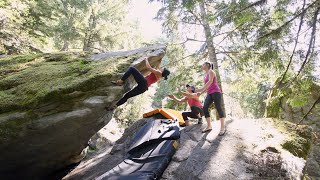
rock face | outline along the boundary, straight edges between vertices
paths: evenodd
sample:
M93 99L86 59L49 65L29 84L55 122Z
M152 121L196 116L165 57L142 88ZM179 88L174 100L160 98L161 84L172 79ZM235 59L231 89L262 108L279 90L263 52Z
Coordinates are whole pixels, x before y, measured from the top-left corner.
M100 54L89 56L84 56L74 53L34 55L9 57L0 60L0 111L0 164L0 176L4 179L39 179L50 178L52 174L70 164L79 162L86 154L82 151L87 145L90 138L110 121L113 112L106 112L104 108L120 97L124 92L123 87L113 87L110 82L119 78L131 64L143 72L147 72L141 57L146 56L150 57L149 61L152 66L158 66L165 54L166 47L162 45L157 45L131 51ZM131 78L126 84L125 89L132 88L134 84Z
M224 137L218 136L219 130L219 121L213 123L214 130L207 134L201 133L201 128L205 128L198 125L192 125L181 130L181 134L180 145L171 162L160 179L188 180L201 179L205 180L210 179L224 180L227 179L300 179L305 163L304 159L295 156L282 148L281 144L286 140L289 132L281 132L275 128L274 122L270 119L260 119L256 120L250 119L227 120L227 132ZM78 179L87 180L96 178L113 168L125 158L129 143L134 133L148 121L157 117L139 120L126 130L121 138L116 142L112 148L108 147L102 152L97 154L92 158L82 162L71 172L62 179L69 180Z
M320 93L320 86L312 82L310 86L308 94L300 94L303 98L306 105L302 105L297 107L294 107L289 103L291 98L294 96L291 88L287 88L275 87L269 96L267 104L267 109L266 113L267 117L274 117L283 119L294 123L298 123L304 116L304 115L308 113L302 124L307 125L313 128L314 134L317 137L320 137L320 99L319 101ZM310 152L304 174L315 179L320 179L320 138L315 138L312 146ZM309 114L308 112L314 103L316 104Z

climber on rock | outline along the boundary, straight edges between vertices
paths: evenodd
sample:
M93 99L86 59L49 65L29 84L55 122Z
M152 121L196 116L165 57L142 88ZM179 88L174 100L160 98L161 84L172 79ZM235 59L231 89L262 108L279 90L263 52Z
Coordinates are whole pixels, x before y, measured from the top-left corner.
M148 76L144 77L142 73L137 70L136 68L131 66L125 73L122 77L122 78L116 81L112 81L112 83L118 86L123 86L126 79L127 79L131 74L137 83L137 86L128 92L124 94L122 98L116 103L113 103L110 107L106 107L106 110L111 111L123 104L130 98L138 95L143 93L148 90L148 87L153 84L160 80L162 78L167 79L170 73L170 71L169 70L165 68L159 69L152 68L147 58L143 59L145 60L147 70L151 72Z
M198 124L202 124L203 108L202 110L203 106L201 103L199 99L199 95L196 95L198 94L194 92L196 91L194 86L186 84L187 92L183 92L181 93L185 96L183 98L179 99L177 98L173 95L169 95L167 96L179 103L182 103L187 102L190 107L191 111L181 113L185 122L186 127L187 126L190 124L189 121L188 117L193 118L197 118L198 120Z
M207 127L201 132L205 133L208 132L212 130L212 128L209 110L209 106L214 102L216 108L220 118L221 126L219 135L221 136L225 134L226 130L225 125L225 114L221 104L222 98L222 93L220 88L217 82L217 78L215 73L213 70L213 66L214 65L209 62L205 62L202 66L202 68L205 72L206 74L204 80L205 84L203 88L197 90L197 94L199 95L205 92L207 92L207 96L206 96L203 109L205 117L207 122Z

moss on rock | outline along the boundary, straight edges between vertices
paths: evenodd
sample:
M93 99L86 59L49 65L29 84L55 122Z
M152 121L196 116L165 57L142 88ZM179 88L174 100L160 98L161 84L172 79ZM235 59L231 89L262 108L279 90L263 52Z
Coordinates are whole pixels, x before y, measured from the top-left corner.
M294 155L301 158L307 159L309 153L311 148L311 144L309 140L303 138L298 136L294 137L290 140L288 140L282 144L282 147L287 150Z
M313 131L311 127L306 125L304 125L296 126L296 124L286 121L275 119L274 120L275 124L277 128L278 129L284 133L287 134L287 137L281 145L283 148L287 150L294 155L301 158L307 159L308 156L310 152L313 140L313 134L312 136Z
M10 56L0 60L1 67L0 88L0 113L3 113L16 110L28 110L36 107L40 104L50 100L50 101L59 100L66 98L64 95L78 90L83 91L88 91L102 86L109 82L105 81L110 79L113 75L124 71L136 58L135 56L114 58L110 58L103 61L90 61L73 53L60 53L56 54L25 55L17 56ZM10 68L12 73L7 73Z

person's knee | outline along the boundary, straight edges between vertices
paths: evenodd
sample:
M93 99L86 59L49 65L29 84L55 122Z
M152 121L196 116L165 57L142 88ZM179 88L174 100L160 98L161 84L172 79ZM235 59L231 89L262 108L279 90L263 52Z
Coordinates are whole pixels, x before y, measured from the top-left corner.
M203 110L204 116L207 117L205 118L210 117L210 115L208 107L204 107Z
M188 113L183 112L182 115L184 120L187 120L188 119L187 114Z
M202 109L199 113L201 117L204 115L203 111Z
M203 109L204 114L209 113L209 107L208 106L204 106Z
M220 118L225 118L226 117L224 111L222 109L219 113L218 111L219 117Z
M131 65L128 69L128 71L132 71L134 69Z
M189 126L190 124L189 120L185 120L185 126Z
M224 118L225 116L225 114L221 106L217 106L216 108L218 112L219 118Z

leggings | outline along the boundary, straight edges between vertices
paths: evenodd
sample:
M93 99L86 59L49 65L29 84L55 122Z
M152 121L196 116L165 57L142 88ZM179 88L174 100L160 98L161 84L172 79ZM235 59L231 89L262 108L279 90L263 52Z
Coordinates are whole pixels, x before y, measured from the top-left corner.
M188 117L196 119L197 118L201 118L203 116L203 112L202 108L201 108L197 106L192 106L191 108L191 112L183 112L182 114L183 118L185 121L188 120ZM198 117L198 115L200 112L200 117Z
M143 93L148 90L147 82L144 76L134 67L130 67L125 73L121 79L123 81L124 81L131 75L132 75L137 83L137 86L125 94L124 95L116 104L118 106L122 105L123 104L130 98L138 95Z
M206 118L210 117L210 116L209 109L208 111L210 105L214 102L216 109L219 115L219 118L224 118L225 116L225 114L222 108L222 106L221 102L222 96L220 92L215 92L211 94L207 94L207 95L205 99L203 111L204 111L204 114Z

